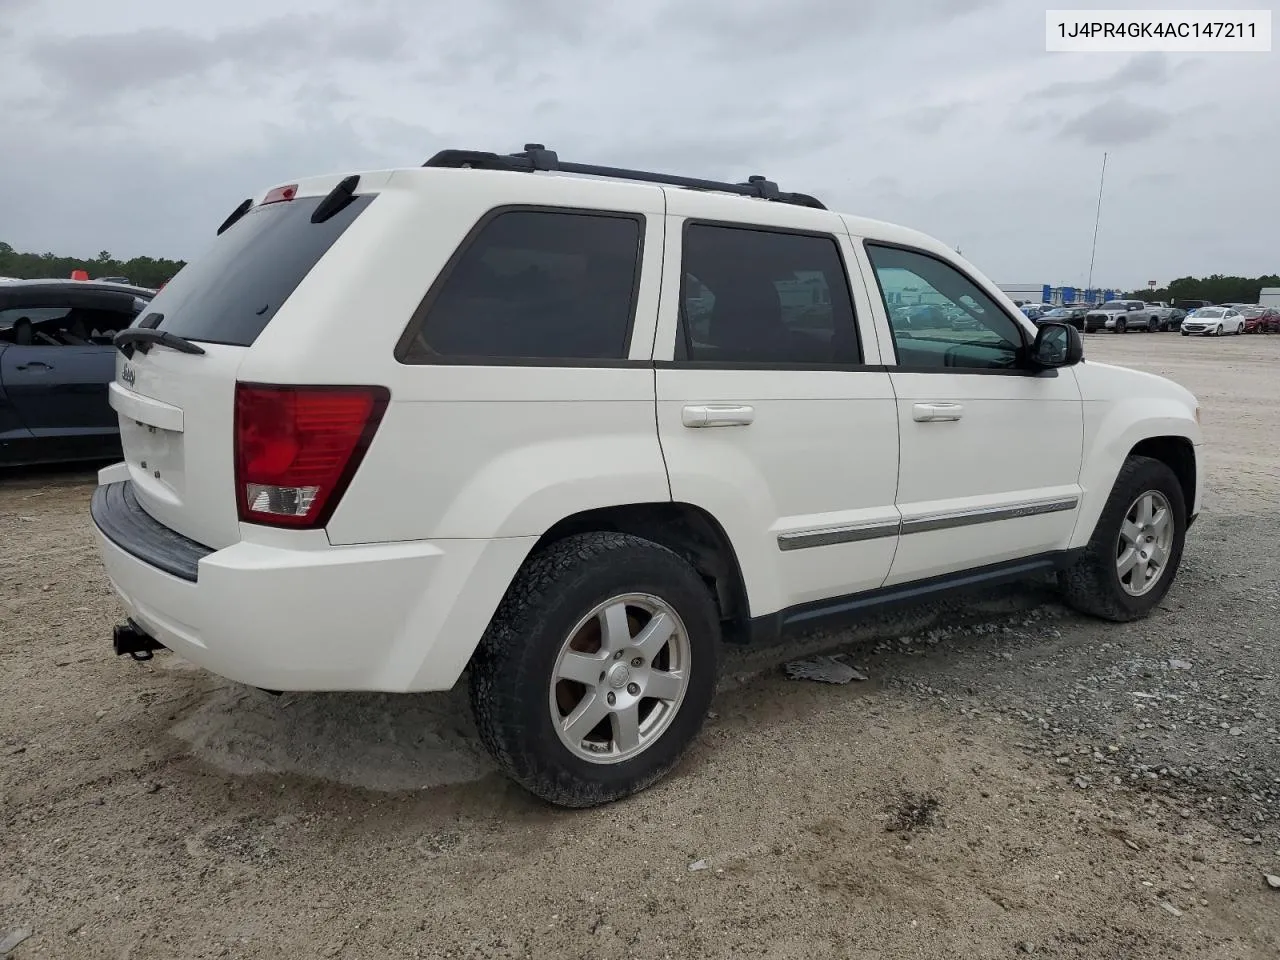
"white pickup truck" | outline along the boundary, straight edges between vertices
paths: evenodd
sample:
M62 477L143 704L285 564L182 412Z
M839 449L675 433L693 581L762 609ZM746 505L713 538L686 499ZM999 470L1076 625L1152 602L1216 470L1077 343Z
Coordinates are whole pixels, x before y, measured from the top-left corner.
M421 167L295 180L241 203L223 225L208 254L186 266L123 333L110 402L120 416L124 461L104 470L91 508L103 561L128 619L115 630L115 651L144 657L163 647L230 679L270 690L440 691L466 677L480 736L503 771L539 797L585 807L641 790L671 769L701 728L715 690L720 641L758 640L977 585L1054 573L1072 607L1115 622L1147 616L1170 588L1204 488L1199 407L1188 390L1159 377L1083 359L1079 331L1060 322L1031 323L991 281L942 242L906 228L837 213L761 178L727 183L562 162L537 144L516 155L444 150ZM936 304L894 324L894 305Z
M1172 329L1173 309L1164 303L1149 303L1139 300L1112 300L1090 310L1085 318L1084 329L1086 333L1102 329L1121 334L1133 331L1156 332Z

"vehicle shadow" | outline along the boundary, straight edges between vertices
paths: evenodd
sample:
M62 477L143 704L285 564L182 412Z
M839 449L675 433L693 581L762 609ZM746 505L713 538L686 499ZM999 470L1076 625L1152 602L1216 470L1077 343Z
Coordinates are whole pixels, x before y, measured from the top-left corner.
M114 461L109 459L98 461L84 461L26 466L0 466L0 486L13 490L23 490L55 487L62 488L96 484L98 471Z
M465 674L451 692L430 694L302 693L273 694L232 683L221 683L178 720L170 732L188 745L195 758L233 775L285 774L375 791L419 790L471 783L496 772L472 725ZM1039 607L1056 597L1044 584L1033 582L990 589L929 604L916 604L862 619L843 629L800 634L769 645L722 648L719 694L745 684L791 659L839 649L857 656L888 640L941 626L956 627L985 622ZM164 652L153 661L155 670L185 673L199 669Z

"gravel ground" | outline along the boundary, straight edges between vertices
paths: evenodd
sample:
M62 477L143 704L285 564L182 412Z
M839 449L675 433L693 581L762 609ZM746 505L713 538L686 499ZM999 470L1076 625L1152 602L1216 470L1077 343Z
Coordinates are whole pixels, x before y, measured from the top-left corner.
M85 515L93 474L75 469L0 477L0 955L17 938L12 958L337 957L917 957L1242 958L1280 955L1280 895L1263 877L1280 872L1280 559L1280 445L1280 336L1196 341L1173 336L1090 336L1087 355L1168 375L1196 391L1204 405L1210 474L1205 513L1192 532L1179 581L1155 617L1123 627L1070 614L1038 584L917 610L772 649L732 652L707 731L674 776L638 797L596 811L562 812L535 802L496 775L474 739L463 696L267 695L233 685L163 654L146 666L111 658L106 637L120 614L93 552ZM872 679L842 687L786 680L776 666L799 651L842 650Z

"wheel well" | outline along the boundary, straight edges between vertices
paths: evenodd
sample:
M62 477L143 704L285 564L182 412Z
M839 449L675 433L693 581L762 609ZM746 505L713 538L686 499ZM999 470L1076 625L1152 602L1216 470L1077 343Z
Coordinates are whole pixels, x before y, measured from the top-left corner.
M1194 445L1184 437L1166 436L1151 438L1141 441L1130 451L1130 455L1143 456L1158 460L1166 464L1176 475L1182 488L1188 512L1193 508L1196 494L1196 467Z
M694 567L710 588L724 622L726 639L737 640L745 637L745 632L739 629L750 619L745 586L736 554L726 533L713 516L700 508L687 503L657 502L616 506L586 511L564 518L544 533L535 546L535 550L575 534L596 531L611 531L631 534L664 546L683 557Z

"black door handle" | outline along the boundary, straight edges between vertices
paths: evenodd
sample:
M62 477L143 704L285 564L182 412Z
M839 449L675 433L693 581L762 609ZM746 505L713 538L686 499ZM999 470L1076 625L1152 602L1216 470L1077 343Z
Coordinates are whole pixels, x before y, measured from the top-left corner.
M51 365L40 361L32 361L28 363L16 365L16 369L20 371L31 370L49 370L53 369Z

